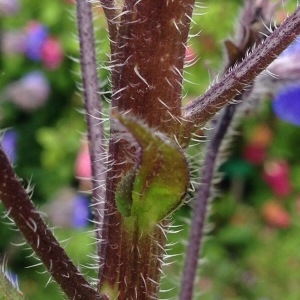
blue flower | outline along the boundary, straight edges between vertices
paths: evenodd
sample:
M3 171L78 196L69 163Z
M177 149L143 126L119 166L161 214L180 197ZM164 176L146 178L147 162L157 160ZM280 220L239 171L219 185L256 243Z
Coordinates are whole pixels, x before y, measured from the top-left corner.
M298 86L289 87L280 91L275 97L272 103L272 107L275 114L281 119L287 122L300 126L300 85Z
M16 158L16 151L17 137L17 132L11 129L5 132L3 138L0 143L1 143L2 148L6 154L9 159L11 163L14 163Z
M300 52L300 41L298 37L287 49L283 51L281 55L280 55L281 57L293 54L297 52Z
M90 216L89 202L89 198L86 196L82 194L77 194L74 199L73 213L73 217L72 224L74 228L80 229L85 227L88 225Z
M289 70L288 75L293 79L293 83L281 88L275 96L272 102L272 106L274 114L281 119L285 121L295 125L300 126L300 86L299 65L300 43L299 39L295 39L297 40L289 46L279 57L289 61L285 61L285 65L290 63L293 67Z
M42 56L42 51L44 43L46 40L48 36L48 29L43 25L37 22L31 22L27 28L27 36L26 47L25 54L26 52L27 57L33 61L40 61Z

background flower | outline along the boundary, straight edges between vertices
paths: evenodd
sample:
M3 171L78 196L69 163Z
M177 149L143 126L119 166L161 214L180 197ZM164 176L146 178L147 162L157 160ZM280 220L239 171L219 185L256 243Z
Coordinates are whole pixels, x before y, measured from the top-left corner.
M89 197L81 193L78 193L75 189L69 188L62 188L47 205L43 209L46 213L52 225L59 227L65 227L70 228L81 229L87 226L91 217L89 206Z
M285 228L289 227L291 223L291 219L289 213L284 209L282 205L277 202L277 201L272 200L265 203L262 208L262 213L263 217L267 224L268 224L275 227L281 228Z
M265 163L264 173L263 175L264 179L266 182L271 188L273 192L276 196L286 197L287 196L291 193L292 189L290 182L290 168L288 164L283 160L274 160Z
M11 162L12 163L14 163L16 159L16 155L17 149L16 150L18 136L16 131L12 129L5 131L3 136L0 142L2 148Z
M20 8L19 1L17 0L0 0L0 15L10 15L14 14L18 12Z
M25 50L27 57L33 61L37 61L41 60L42 56L42 51L44 43L46 40L48 36L48 28L37 21L30 21L26 28L26 48Z
M74 198L73 215L72 223L73 227L79 229L84 228L88 225L91 214L89 208L89 199L86 195L78 193Z
M53 37L48 37L44 42L42 46L41 53L41 59L43 62L46 69L51 70L57 69L60 65L63 59L63 51L60 43L59 40Z
M272 102L272 107L274 112L276 116L285 121L295 125L300 126L300 85L298 86L294 86L284 89L277 94ZM300 61L299 64L300 66Z
M17 30L10 30L8 31L4 31L2 35L1 48L2 53L6 55L17 54L22 53L25 51L26 43L26 38L23 31Z
M44 105L50 93L50 86L48 81L43 73L39 71L34 71L27 74L19 80L9 85L6 90L6 96L15 104L22 109L26 111L32 111L41 107Z

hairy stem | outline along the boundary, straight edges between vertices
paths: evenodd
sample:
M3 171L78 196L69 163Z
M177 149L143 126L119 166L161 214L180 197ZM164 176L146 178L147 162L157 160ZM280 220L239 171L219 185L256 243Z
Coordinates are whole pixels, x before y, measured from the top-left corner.
M122 112L129 111L139 119L172 137L180 131L181 106L182 74L185 53L185 48L194 1L190 0L169 1L153 0L145 0L141 1L125 0L118 32L117 47L111 61L112 75L112 106ZM112 127L109 154L109 160L113 162L108 173L106 202L107 208L106 216L108 224L106 258L104 270L99 289L103 291L110 291L111 295L119 294L118 299L149 299L149 295L157 298L158 283L160 277L161 259L166 237L157 232L143 240L141 245L139 239L132 237L133 245L128 249L128 234L124 225L124 220L116 208L115 199L115 190L120 180L132 166L132 160L128 159L127 153L132 150L132 146L120 139L120 135L116 136ZM152 258L144 261L137 259L136 254L140 251L141 257L148 257ZM131 275L136 270L141 271L135 277ZM140 232L138 227L130 232ZM131 287L124 295L125 287Z
M190 133L195 131L197 127L202 126L216 113L252 82L278 55L291 44L300 33L300 7L298 7L294 13L289 17L261 44L254 49L251 54L247 57L236 67L235 67L229 72L217 83L212 86L204 95L199 97L183 108L183 118L186 122L186 124L183 137L190 136Z
M115 53L117 38L118 33L119 17L118 18L119 12L119 8L118 10L117 4L115 0L99 0L102 7L107 20L108 25L108 29L110 41L111 53Z
M36 210L20 181L16 176L5 154L0 147L0 197L2 202L6 208L9 216L13 219L16 225L34 251L41 260L51 275L61 287L69 299L82 299L86 300L105 299L109 299L104 295L100 295L91 287L71 261L52 233Z
M99 272L101 272L101 264L102 266L101 257L103 259L102 253L105 253L105 244L102 240L102 231L104 226L103 219L104 212L105 182L106 167L104 162L106 150L104 143L104 132L103 123L98 120L101 118L101 105L99 93L99 81L97 73L97 68L93 28L91 3L84 0L77 0L77 11L78 27L80 46L80 56L82 75L85 108L86 112L86 117L91 163L93 186L92 192L93 204L93 209L95 221L98 253L99 261Z
M213 120L212 125L215 126L209 140L205 155L203 166L203 172L200 187L198 191L194 208L190 235L184 268L180 297L181 300L187 300L192 299L193 293L193 289L198 263L199 254L202 243L209 199L212 197L213 179L215 172L220 163L219 155L221 150L221 146L226 136L228 137L230 133L229 131L236 112L239 106L238 104L229 104L218 117ZM228 52L229 62L226 68L226 72L245 57L248 49L266 39L261 29L270 22L270 18L275 8L268 2L263 3L261 8L258 3L248 1L245 4L240 20L240 31L245 34L240 34L238 44L227 41L225 43ZM238 97L238 101L242 101L244 94L247 94L247 90L243 90Z
M197 270L200 250L204 233L204 229L206 218L206 214L209 200L212 196L212 183L217 165L217 160L221 144L233 119L237 106L232 104L227 107L219 119L217 124L209 141L206 150L199 191L198 191L193 208L193 216L191 226L188 246L186 254L186 258L182 280L180 300L188 300L193 299L193 287Z

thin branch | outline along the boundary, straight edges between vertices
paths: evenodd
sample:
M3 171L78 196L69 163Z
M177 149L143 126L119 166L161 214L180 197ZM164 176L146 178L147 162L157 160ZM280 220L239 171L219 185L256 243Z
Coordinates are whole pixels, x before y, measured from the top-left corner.
M97 68L93 28L91 3L85 0L77 0L77 16L80 45L80 56L82 75L86 116L92 172L93 184L92 195L94 203L93 208L95 221L98 252L99 260L104 259L103 256L105 245L104 241L101 243L103 235L102 235L104 228L103 219L105 203L104 204L105 192L104 184L106 179L106 168L104 160L105 158L104 132L103 123L99 121L99 116L101 113L101 102L99 94L99 82L97 72ZM100 260L99 265L99 271L100 273L102 263Z
M197 98L185 107L183 109L183 118L186 122L186 125L184 129L184 134L188 136L192 132L198 127L203 125L216 113L252 82L278 55L291 44L300 33L300 7L298 7L293 14L289 17L266 39L264 43L257 46L247 58L241 63L221 79L221 81L212 86L204 95Z
M205 163L202 170L202 176L200 186L193 207L193 215L188 247L187 249L181 288L180 300L189 300L193 298L193 288L199 257L199 251L201 247L203 238L205 221L206 221L206 214L209 200L212 196L212 183L215 171L217 167L217 160L220 147L231 123L238 105L229 105L217 121L217 124L209 141L206 149L205 160L204 158Z
M65 293L71 299L85 299L83 300L107 299L105 295L100 295L91 287L71 261L52 233L36 210L28 195L22 185L20 180L16 176L6 156L0 147L0 197L10 216L29 244L43 263L47 269Z
M193 209L193 215L189 240L186 256L182 281L180 297L181 300L190 300L193 296L193 288L198 264L198 260L203 240L205 221L206 223L208 203L212 195L212 183L216 170L221 162L220 157L221 146L225 140L225 136L229 137L229 130L239 106L238 104L230 104L212 121L214 129L209 139L205 154L203 165L202 177L199 190L198 190ZM230 60L226 70L238 62L245 54L248 48L253 46L261 41L263 35L259 33L261 26L255 26L251 25L258 20L262 25L270 23L270 19L269 2L264 2L264 9L260 10L257 9L257 3L250 1L245 3L244 9L240 18L241 32L249 32L245 35L239 35L239 40L237 45L230 43L234 48L233 54L238 55L231 55L232 47L227 49ZM247 90L243 90L238 97L239 102L246 96L247 97ZM263 15L256 15L259 11Z

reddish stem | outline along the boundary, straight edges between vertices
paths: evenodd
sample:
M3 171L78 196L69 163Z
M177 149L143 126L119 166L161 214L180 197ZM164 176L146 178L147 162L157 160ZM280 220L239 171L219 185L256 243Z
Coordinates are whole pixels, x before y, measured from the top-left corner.
M180 129L181 107L182 76L185 53L185 44L187 39L194 0L163 1L159 0L145 0L141 1L125 0L122 15L119 26L117 42L111 65L112 71L112 106L121 111L130 111L149 125L171 136L178 135ZM109 153L109 160L114 161L109 172L108 172L105 221L108 225L107 238L108 242L103 276L101 279L100 290L104 290L108 286L119 291L119 299L148 299L148 295L157 296L158 286L153 282L158 282L160 277L161 260L165 239L163 234L156 232L141 241L132 236L129 238L121 216L115 205L114 192L120 179L133 164L127 160L126 154L130 147L122 141L116 141L112 129ZM142 263L136 259L137 252L144 258ZM134 269L139 272L132 276ZM157 247L156 243L160 243L162 247ZM129 291L124 295L124 289ZM140 231L137 227L135 233ZM132 240L132 245L127 241Z
M184 133L184 137L189 137L191 132L194 132L196 128L203 125L223 107L252 82L263 70L267 68L270 63L276 59L278 55L290 45L300 33L300 7L298 7L295 12L282 23L270 36L266 38L265 42L256 47L249 56L244 58L243 62L236 67L225 76L217 83L210 88L204 95L199 97L193 101L184 108L183 117L186 121L186 127Z
M28 195L22 185L20 181L16 176L4 152L0 148L0 197L2 202L18 228L37 255L41 260L47 269L65 293L71 299L82 299L87 300L104 299L109 299L104 295L100 295L91 287L71 261L52 233L36 210Z

